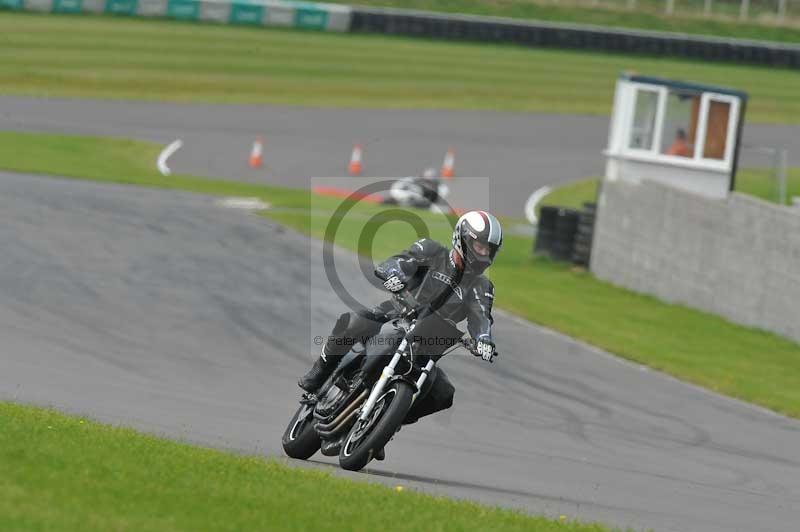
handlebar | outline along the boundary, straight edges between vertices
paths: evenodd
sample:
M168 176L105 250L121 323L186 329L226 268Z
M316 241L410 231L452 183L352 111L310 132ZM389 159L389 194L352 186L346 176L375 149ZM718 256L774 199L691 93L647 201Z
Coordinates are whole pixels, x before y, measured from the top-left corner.
M397 311L405 315L410 317L419 313L421 305L409 290L405 289L393 294L394 305Z
M393 298L397 303L405 308L404 313L410 315L416 313L419 317L419 311L425 309L420 309L420 304L410 291L405 289L393 294ZM470 338L462 338L457 342L474 356L479 357L483 356L477 352L475 341ZM495 351L495 358L499 356L499 352Z
M399 292L393 294L394 298L406 306L410 308L417 308L419 305L419 303L413 295L408 289L404 289Z

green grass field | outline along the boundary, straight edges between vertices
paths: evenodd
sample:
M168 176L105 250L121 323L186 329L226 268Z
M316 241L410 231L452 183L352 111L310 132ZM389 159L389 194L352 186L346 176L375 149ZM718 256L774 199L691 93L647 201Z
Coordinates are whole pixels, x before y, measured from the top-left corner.
M748 168L738 170L734 187L736 192L753 196L775 203L779 202L777 183L774 178L768 170ZM592 202L596 200L599 178L586 178L555 189L543 199L540 205L554 205L577 208L582 206L583 202ZM790 168L787 173L786 194L786 203L790 205L792 196L800 196L800 168Z
M58 530L62 532L107 531L163 532L213 530L247 531L262 530L305 531L444 531L609 532L604 526L579 524L567 518L552 520L528 516L517 512L424 495L413 491L388 487L342 479L320 471L291 468L273 460L231 454L151 437L123 428L116 428L46 410L0 402L0 531Z
M554 189L540 201L539 207L546 205L553 205L574 208L581 208L585 202L595 202L597 198L599 178L586 178L571 183L560 186Z
M800 29L795 27L779 26L770 23L738 22L738 4L730 4L729 20L715 20L702 17L703 0L694 2L694 12L689 12L687 2L676 2L676 16L663 15L664 1L639 1L639 7L634 11L626 9L627 0L617 0L616 6L571 5L568 1L558 5L540 0L362 0L353 3L348 0L332 0L336 3L355 4L380 7L390 7L454 13L461 13L541 20L556 22L576 23L697 34L713 35L725 37L790 42L800 42ZM715 13L719 13L722 6L718 2L715 6ZM752 5L754 12L760 7L757 3Z
M758 197L775 203L779 203L778 185L776 180L771 174L769 170L750 168L743 168L737 174L735 184L736 191ZM796 168L788 169L786 184L786 203L790 205L792 196L800 196L800 169Z
M668 305L651 297L636 294L599 281L586 271L531 256L531 240L507 234L503 250L490 274L497 287L497 305L521 316L625 357L716 391L759 404L791 416L800 417L800 345L769 333L736 325L722 318L677 305ZM161 177L153 165L161 147L151 143L116 139L16 133L0 133L0 168L61 175L94 180L186 190L211 194L261 197L275 207L265 215L320 239L333 211L341 203L337 199L314 196L305 191L184 176ZM352 250L358 250L358 237L367 218L383 211L381 206L359 204L342 224L335 243ZM409 227L396 225L383 229L371 254L381 259L410 244L414 236ZM420 213L431 229L432 237L448 242L450 227L441 217L427 213ZM581 184L556 197L559 202L580 201L591 186Z
M433 41L365 35L343 35L92 16L59 16L4 12L0 14L0 93L31 96L122 99L188 102L261 103L356 107L474 109L601 114L610 113L615 79L622 70L723 85L750 91L749 121L792 123L800 122L800 72L782 69L716 64L619 55Z

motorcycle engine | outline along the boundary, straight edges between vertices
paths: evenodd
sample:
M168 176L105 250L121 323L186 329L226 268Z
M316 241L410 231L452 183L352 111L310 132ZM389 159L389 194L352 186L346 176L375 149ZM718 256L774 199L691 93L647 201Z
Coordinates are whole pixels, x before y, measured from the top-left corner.
M338 385L340 384L344 385L347 382L338 382L331 385L326 391L323 397L320 398L316 406L315 412L319 417L324 418L331 417L340 405L343 398L348 394L349 390L344 390Z
M317 419L325 419L330 418L336 415L362 393L365 388L365 376L362 372L358 371L354 374L350 375L340 375L327 389L322 390L317 402L314 414Z

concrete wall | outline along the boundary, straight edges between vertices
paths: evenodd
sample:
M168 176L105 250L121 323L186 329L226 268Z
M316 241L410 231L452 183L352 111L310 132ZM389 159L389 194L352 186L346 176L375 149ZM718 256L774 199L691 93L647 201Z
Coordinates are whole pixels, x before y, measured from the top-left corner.
M636 291L654 295L666 301L680 303L724 316L732 321L769 330L800 341L800 209L783 207L736 193L726 200L708 199L652 182L632 183L620 181L605 181L600 198L591 259L591 270L599 278Z
M684 189L694 193L713 198L727 197L730 187L730 171L697 167L700 165L690 166L694 161L688 160L681 165L666 163L662 161L635 160L626 156L608 156L605 176L636 181L649 180Z

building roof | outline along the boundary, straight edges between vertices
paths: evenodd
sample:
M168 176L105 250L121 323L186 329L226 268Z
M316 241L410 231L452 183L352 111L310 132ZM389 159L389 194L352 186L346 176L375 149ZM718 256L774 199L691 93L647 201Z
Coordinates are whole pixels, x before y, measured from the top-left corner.
M739 98L745 102L748 98L748 94L744 91L723 87L697 83L666 79L657 77L648 76L644 76L628 73L622 73L619 78L635 82L665 86L670 88L702 92L711 92L733 96Z

